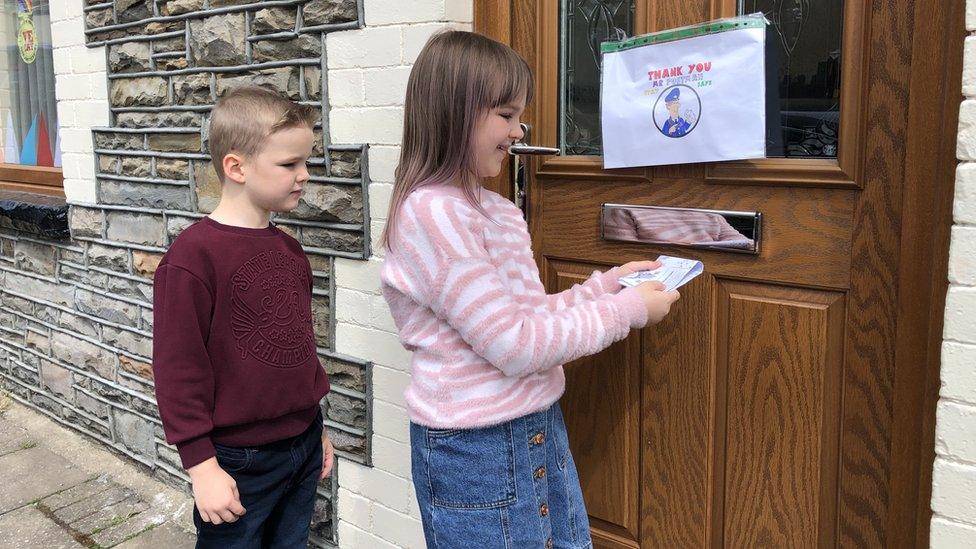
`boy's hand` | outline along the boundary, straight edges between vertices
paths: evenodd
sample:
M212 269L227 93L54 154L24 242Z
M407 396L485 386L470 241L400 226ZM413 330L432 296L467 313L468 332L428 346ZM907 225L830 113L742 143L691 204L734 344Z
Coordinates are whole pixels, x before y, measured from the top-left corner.
M188 469L188 473L191 478L193 494L196 505L203 521L210 522L215 525L234 522L246 512L240 501L238 490L234 479L219 466L215 457L213 457Z
M660 322L669 313L671 305L680 298L680 294L676 291L664 291L665 285L659 281L647 281L634 287L640 295L647 309L648 317L648 326Z
M334 463L334 449L327 432L323 431L322 437L323 457L322 468L319 480L322 480L330 476Z
M636 272L656 270L662 266L661 262L657 260L652 261L648 260L636 261L627 263L619 267L617 273L619 278L622 278Z

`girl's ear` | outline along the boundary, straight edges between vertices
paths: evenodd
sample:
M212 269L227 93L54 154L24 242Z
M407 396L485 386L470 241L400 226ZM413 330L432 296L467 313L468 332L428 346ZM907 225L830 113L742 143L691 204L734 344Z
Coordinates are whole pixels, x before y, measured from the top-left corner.
M235 183L244 184L245 180L245 175L243 169L244 158L238 154L234 153L229 153L224 156L222 163L223 171L226 179Z

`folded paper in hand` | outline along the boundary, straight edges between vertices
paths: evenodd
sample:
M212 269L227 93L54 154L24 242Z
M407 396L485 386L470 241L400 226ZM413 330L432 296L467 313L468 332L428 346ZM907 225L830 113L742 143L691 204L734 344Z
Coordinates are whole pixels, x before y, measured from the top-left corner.
M665 256L658 257L663 266L653 271L639 271L618 279L621 285L628 287L635 286L648 281L659 281L663 283L666 291L675 290L695 278L703 272L703 265L701 261Z

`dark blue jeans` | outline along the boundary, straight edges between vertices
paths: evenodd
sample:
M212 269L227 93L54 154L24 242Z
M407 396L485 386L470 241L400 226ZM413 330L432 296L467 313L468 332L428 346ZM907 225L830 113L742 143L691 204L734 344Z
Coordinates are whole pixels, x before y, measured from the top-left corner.
M200 549L215 549L306 548L308 541L309 529L322 462L322 418L320 414L305 432L289 439L254 447L230 447L215 445L218 464L236 481L242 504L247 512L235 522L217 525L203 522L195 506L193 515L198 537L196 547Z

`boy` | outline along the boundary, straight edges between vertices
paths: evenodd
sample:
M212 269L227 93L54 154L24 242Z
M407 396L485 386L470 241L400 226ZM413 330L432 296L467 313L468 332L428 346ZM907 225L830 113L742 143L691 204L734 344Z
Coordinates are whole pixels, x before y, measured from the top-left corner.
M306 547L317 483L332 472L333 448L324 430L319 403L329 389L328 377L318 361L311 319L311 268L299 243L270 223L270 213L295 209L309 175L305 164L312 152L315 111L258 88L240 88L220 99L211 113L209 144L215 170L222 183L220 203L211 214L184 230L165 255L155 274L153 366L157 401L168 443L175 444L192 483L199 547Z

